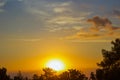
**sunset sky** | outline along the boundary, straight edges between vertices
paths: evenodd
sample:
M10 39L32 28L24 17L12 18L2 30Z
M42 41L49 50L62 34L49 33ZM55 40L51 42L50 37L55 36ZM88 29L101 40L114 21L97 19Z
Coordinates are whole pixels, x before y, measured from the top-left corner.
M50 60L55 59L59 59L65 63L66 69L72 68L83 69L93 69L97 67L96 64L97 62L101 61L102 58L101 49L105 49L110 50L111 46L110 42L116 38L120 38L120 0L0 0L0 67L4 66L5 67L10 71L18 71L16 70L28 71L39 70L43 68L46 63Z

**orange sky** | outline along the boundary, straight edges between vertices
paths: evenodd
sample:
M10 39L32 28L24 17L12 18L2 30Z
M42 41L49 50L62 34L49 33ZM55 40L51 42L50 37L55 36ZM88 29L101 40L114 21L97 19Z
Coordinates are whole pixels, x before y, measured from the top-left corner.
M55 40L57 41L49 42L45 41L41 42L40 41L36 42L17 42L13 42L11 41L6 43L6 44L4 43L8 50L6 51L9 52L10 50L11 54L7 53L7 55L2 55L1 61L1 65L7 67L9 71L15 71L19 70L26 71L41 70L48 61L52 59L58 59L62 60L65 64L66 69L73 68L81 69L88 68L96 68L96 63L100 61L102 56L101 54L101 50L102 48L109 49L110 43L102 42L68 42L63 41L59 40Z

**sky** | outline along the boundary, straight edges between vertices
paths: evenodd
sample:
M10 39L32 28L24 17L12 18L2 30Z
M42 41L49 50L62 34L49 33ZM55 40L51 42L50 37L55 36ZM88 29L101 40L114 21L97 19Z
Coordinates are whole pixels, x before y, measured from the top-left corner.
M102 60L102 57L101 50L104 49L110 50L111 46L110 42L116 38L120 38L120 0L0 0L0 67L4 66L10 71L16 71L18 70L29 71L42 69L47 60L57 58L57 59L61 59L66 64L67 68L76 68L80 69L87 68L87 69L94 68L94 70L97 66L96 63Z

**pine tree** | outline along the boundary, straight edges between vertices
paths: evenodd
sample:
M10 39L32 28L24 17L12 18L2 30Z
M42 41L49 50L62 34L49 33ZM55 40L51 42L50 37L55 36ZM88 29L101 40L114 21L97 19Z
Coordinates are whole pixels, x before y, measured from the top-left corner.
M120 39L116 39L116 40L111 42L112 46L113 45L111 49L111 51L108 51L104 49L102 50L103 60L99 63L97 64L100 68L96 70L96 76L98 80L120 80L120 75L119 77L120 73ZM99 79L100 78L102 79Z

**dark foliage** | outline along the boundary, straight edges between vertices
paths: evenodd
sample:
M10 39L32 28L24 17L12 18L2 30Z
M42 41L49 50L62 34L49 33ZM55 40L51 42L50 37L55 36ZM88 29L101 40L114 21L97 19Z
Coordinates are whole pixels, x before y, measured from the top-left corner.
M18 72L16 76L15 76L12 78L14 79L10 78L11 77L7 75L7 69L5 68L0 68L0 80L88 80L89 79L85 76L86 75L81 72L81 71L74 69L70 69L66 71L65 71L58 75L57 73L56 75L56 71L55 71L50 68L44 68L43 71L44 73L39 76L40 75L34 74L32 78L33 79L28 79L27 77L23 77L22 73L21 72L21 71Z
M35 75L33 76L33 80L87 80L87 77L85 76L86 75L81 72L81 71L74 69L70 69L67 71L65 71L59 75L56 75L56 72L53 70L49 68L45 68L44 70L43 68L44 74L40 75L41 76Z
M90 77L90 79L88 80L96 80L96 78L94 72L91 72Z
M0 80L10 80L10 78L7 74L7 69L3 67L4 68L0 68Z
M103 60L99 63L98 64L98 65L100 68L96 70L96 74L97 80L120 80L120 39L116 39L116 40L111 42L111 43L113 46L111 49L111 51L108 51L104 49L102 50Z

